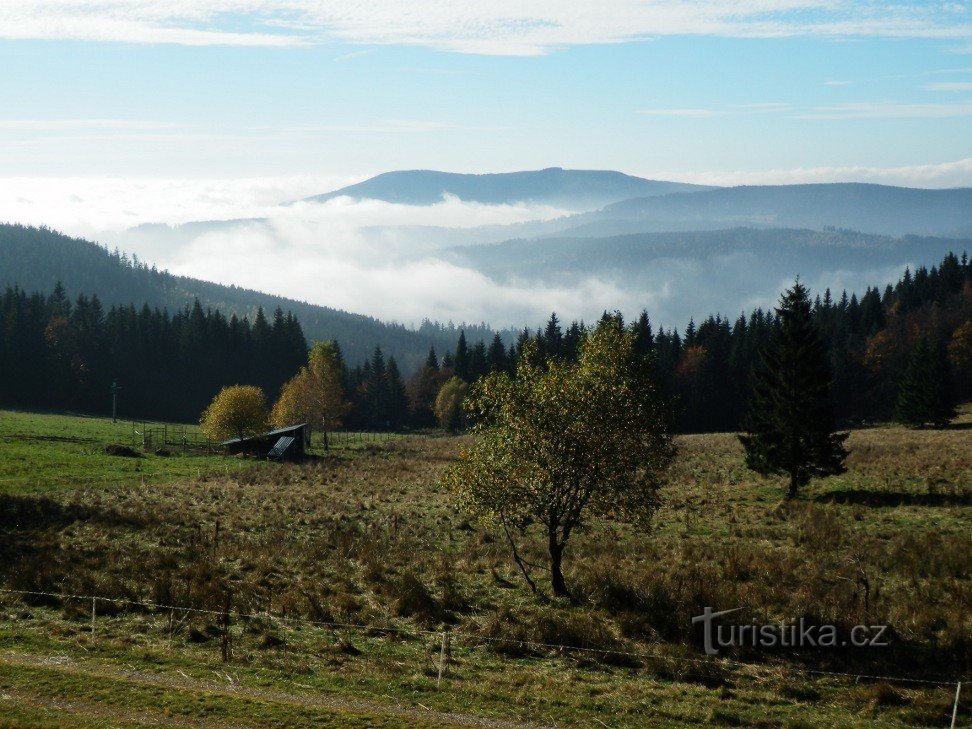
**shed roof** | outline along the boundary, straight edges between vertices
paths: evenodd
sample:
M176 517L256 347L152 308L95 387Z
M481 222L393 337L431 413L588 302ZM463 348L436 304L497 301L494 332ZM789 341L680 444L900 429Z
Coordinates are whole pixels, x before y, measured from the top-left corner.
M277 436L284 435L303 428L308 427L307 423L298 424L289 426L271 431L243 438L233 438L220 442L218 446L224 446L245 441L257 440Z

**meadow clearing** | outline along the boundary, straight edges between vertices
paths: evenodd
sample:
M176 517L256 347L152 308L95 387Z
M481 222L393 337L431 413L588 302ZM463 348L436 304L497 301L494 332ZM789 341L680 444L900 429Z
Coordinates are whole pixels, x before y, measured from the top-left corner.
M131 425L87 418L0 413L0 587L9 590L112 597L99 603L93 632L90 601L0 592L0 726L139 726L163 723L192 726L534 726L948 726L957 679L967 675L972 641L972 414L967 410L950 429L929 431L880 426L851 433L847 474L815 482L795 502L783 502L781 481L756 477L744 468L741 447L731 433L678 437L679 453L650 529L597 522L571 540L565 565L575 602L547 598L542 568L533 569L542 593L534 596L511 558L505 537L468 520L437 483L463 439L424 437L339 449L302 464L269 464L247 459L184 455L129 458L105 454L105 442L128 442ZM889 647L771 654L742 650L707 660L690 621L705 606L746 609L746 621L810 620L840 625L889 625ZM942 684L833 677L827 671L910 678ZM543 565L542 544L524 541L519 546L527 563ZM450 634L439 682L443 630ZM969 720L968 693L958 721Z

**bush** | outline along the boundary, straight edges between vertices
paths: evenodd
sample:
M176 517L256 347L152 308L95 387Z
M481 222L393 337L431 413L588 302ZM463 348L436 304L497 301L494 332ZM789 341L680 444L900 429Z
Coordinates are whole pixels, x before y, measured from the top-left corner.
M124 457L143 458L142 454L130 447L120 444L109 444L104 447L104 453L108 455Z

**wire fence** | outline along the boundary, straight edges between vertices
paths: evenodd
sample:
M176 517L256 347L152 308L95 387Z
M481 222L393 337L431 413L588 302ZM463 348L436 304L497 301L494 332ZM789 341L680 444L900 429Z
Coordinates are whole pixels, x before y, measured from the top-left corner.
M319 620L261 612L243 612L231 609L228 605L218 610L115 597L0 588L0 594L55 599L63 603L72 600L91 605L91 633L95 634L99 602L136 607L158 612L202 615L221 619L221 625L228 628L234 620L238 622L268 620L281 625L298 625L353 632L371 637L396 634L413 637L438 636L447 645L463 644L470 648L498 645L523 649L622 657L642 660L710 666L722 669L737 669L753 673L777 671L781 669L807 675L868 681L931 686L955 686L968 681L968 677L932 679L882 674L857 673L816 669L786 664L766 664L743 661L722 657L693 657L638 650L624 650L608 647L570 645L488 636L477 633L454 630L431 630L410 626L406 627L383 624L369 624Z

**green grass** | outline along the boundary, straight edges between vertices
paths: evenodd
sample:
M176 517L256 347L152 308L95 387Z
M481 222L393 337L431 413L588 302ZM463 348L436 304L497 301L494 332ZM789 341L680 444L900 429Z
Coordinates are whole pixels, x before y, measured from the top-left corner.
M131 459L104 455L104 441L130 442L109 420L5 413L0 416L0 471L15 478L0 488L0 578L7 587L105 595L216 610L228 588L236 611L380 626L406 633L330 631L268 617L233 623L234 658L223 665L212 614L195 613L169 636L167 612L100 604L96 641L89 634L90 605L0 596L0 725L58 726L62 724L127 726L192 718L267 726L442 724L452 720L430 712L457 712L517 723L593 726L928 726L946 725L954 687L883 686L804 674L802 667L937 678L961 676L970 627L972 430L920 431L880 427L852 433L847 474L814 483L794 504L783 503L781 481L755 477L744 468L737 439L728 434L680 437L677 458L651 529L600 523L572 538L567 558L576 605L531 594L509 557L504 537L458 514L438 478L456 455L457 439L408 439L333 451L305 464L269 464L207 456ZM690 635L690 618L701 606L742 607L772 622L801 614L840 621L892 624L900 649L864 655L732 656L753 665L697 664L676 660L701 656ZM519 649L516 640L596 646L671 657L619 661L609 655ZM421 630L458 632L443 691L435 688L438 637ZM543 562L543 542L531 537L520 545L530 562ZM41 444L29 466L19 461L32 444ZM157 466L155 481L129 468Z
M173 448L171 456L159 456L149 453L139 458L107 455L104 446L111 444L132 445L132 423L125 421L114 422L106 418L0 411L0 447L4 450L0 463L0 493L15 494L38 494L78 488L101 489L108 487L145 483L155 485L219 473L226 474L253 467L254 463L238 459L204 455L183 455Z
M340 648L339 636L323 629L277 630L288 639L283 648L261 649L257 633L240 624L233 629L234 658L227 664L220 661L218 639L202 644L166 640L165 621L147 616L123 616L99 621L97 640L91 641L85 624L36 607L32 629L8 618L2 623L0 691L77 701L122 714L135 711L170 717L216 717L228 721L244 719L261 726L353 725L363 714L371 726L421 726L423 712L428 726L449 725L439 714L452 713L514 723L583 726L597 725L595 718L616 727L645 725L683 727L709 723L740 726L888 726L940 724L948 712L951 687L894 689L904 706L884 706L875 701L875 686L830 678L812 679L777 671L729 673L724 685L708 686L692 678L669 678L661 664L630 667L599 665L569 655L511 659L486 651L474 643L454 645L442 687L436 688L437 639L433 636L399 639L353 636L354 655ZM336 718L333 704L348 701Z

